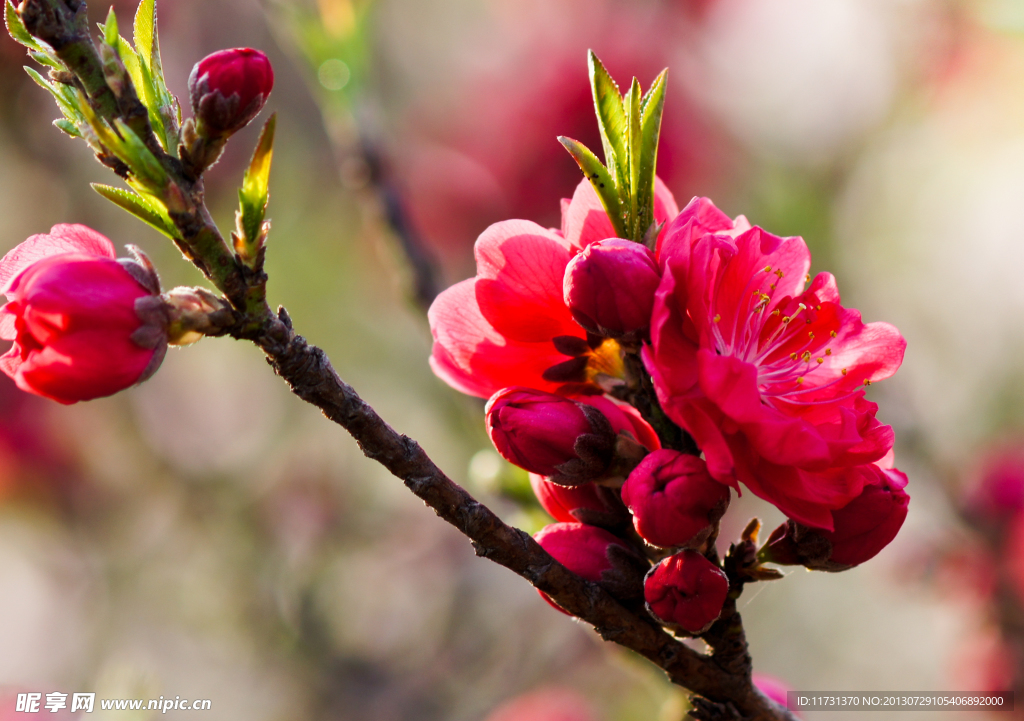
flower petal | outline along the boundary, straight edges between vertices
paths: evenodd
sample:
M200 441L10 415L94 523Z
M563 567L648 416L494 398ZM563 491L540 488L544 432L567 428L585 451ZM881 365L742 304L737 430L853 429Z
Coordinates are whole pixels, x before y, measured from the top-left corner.
M116 258L115 248L109 239L84 225L72 224L59 224L52 227L50 233L33 235L7 253L0 261L0 293L5 293L16 276L34 262L53 255L68 253L78 253L104 257L112 259Z

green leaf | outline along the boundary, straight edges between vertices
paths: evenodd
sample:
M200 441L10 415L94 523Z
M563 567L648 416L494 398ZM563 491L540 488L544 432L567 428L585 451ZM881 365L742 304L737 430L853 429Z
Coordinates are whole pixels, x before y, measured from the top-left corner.
M133 85L137 88L141 88L143 81L143 77L141 71L141 62L138 55L128 42L122 37L119 36L117 46L118 53L132 81Z
M5 0L5 23L10 36L19 43L33 50L46 53L47 49L28 32L13 3L9 0Z
M630 221L626 230L629 238L639 241L645 229L638 229L640 224L638 194L640 172L641 120L641 98L642 92L638 80L634 78L630 87L623 100L627 115L627 121L628 193L628 209Z
M65 118L61 118L53 121L53 124L58 128L70 136L75 137L81 137L81 134L75 124Z
M558 139L574 158L586 177L590 181L602 203L612 223L618 237L625 237L621 201L614 180L608 170L589 149L577 141L560 135Z
M111 6L105 24L100 26L106 43L112 47L117 48L119 37L118 25L116 15L113 6Z
M166 150L174 154L178 141L178 127L173 121L176 115L176 100L166 87L160 56L155 0L141 0L136 13L133 32L135 47L133 53L135 67L129 67L129 61L122 52L122 58L127 68L141 100L149 112L150 122L158 139ZM121 40L118 47L128 47L127 42Z
M39 73L31 67L25 66L25 70L36 83L52 94L60 110L67 120L74 124L84 123L85 119L78 106L78 98L70 86L65 85L47 80Z
M144 64L150 67L154 46L156 11L155 0L141 0L134 19L133 35L135 48Z
M626 114L619 88L593 51L588 52L588 65L591 84L606 163L609 169L613 169L618 186L627 178Z
M273 152L273 144L276 121L276 112L266 121L249 166L244 174L242 186L239 192L240 209L239 230L243 233L245 245L254 247L260 234L269 196L269 176Z
M122 189L92 182L91 186L97 193L141 220L173 240L180 238L178 234L166 213L156 208L153 203L149 202L138 194Z
M640 227L637 229L645 234L654 221L654 185L660 132L665 100L667 69L659 74L642 100L640 152L640 167L637 191Z
M126 165L138 181L152 193L162 193L170 181L169 177L160 162L131 129L121 119L115 119L113 129L106 121L99 118L79 91L80 109L86 122L95 134L99 142Z
M51 55L45 52L30 51L29 56L42 65L61 70L65 69L61 62Z

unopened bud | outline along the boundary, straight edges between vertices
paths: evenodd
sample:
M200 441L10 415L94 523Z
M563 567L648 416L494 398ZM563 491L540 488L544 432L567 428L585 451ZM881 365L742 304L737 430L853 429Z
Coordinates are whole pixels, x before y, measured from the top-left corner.
M188 84L192 108L198 123L197 131L204 136L224 136L236 132L249 123L262 109L272 89L274 81L273 69L266 55L259 51L247 48L235 48L216 52L208 56L195 65L189 78Z
M643 538L653 545L665 548L688 546L694 548L707 540L729 505L729 488L711 478L704 462L698 457L663 448L651 453L632 471L622 489L622 499L633 515L634 527Z
M588 246L570 261L565 272L563 286L564 299L575 320L587 331L612 338L632 338L650 325L655 292L660 281L660 274L653 253L641 244L627 240L612 238Z
M178 287L160 296L169 316L168 335L170 344L179 346L188 345L199 340L204 336L219 335L234 322L234 314L227 301L208 290L200 287Z
M614 528L629 522L629 512L623 504L617 491L608 487L591 483L570 487L554 483L536 474L530 474L531 487L540 504L556 521L570 523L582 522L589 525L607 528Z
M619 600L639 599L643 594L643 577L649 566L646 559L624 541L606 530L580 523L555 523L547 526L534 536L535 540L553 557L569 570L587 580L595 582Z
M564 485L577 485L601 476L610 466L614 456L615 434L609 421L598 408L560 396L523 387L512 387L500 391L489 400L485 410L488 434L500 455L515 465Z
M909 497L904 490L907 483L906 475L895 469L884 469L872 465L855 469L868 470L875 476L875 482L865 486L861 494L843 508L832 512L834 527L833 531L808 527L790 519L773 531L761 555L764 561L785 565L803 565L809 569L836 572L849 569L874 557L895 538L907 515Z
M687 550L664 559L647 573L644 585L644 595L649 612L658 620L667 626L680 628L694 635L705 632L719 617L729 589L729 582L724 572L697 551Z

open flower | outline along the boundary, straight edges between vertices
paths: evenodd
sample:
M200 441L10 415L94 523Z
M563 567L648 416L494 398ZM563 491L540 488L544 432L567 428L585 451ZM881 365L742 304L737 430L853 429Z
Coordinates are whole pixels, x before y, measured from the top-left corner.
M889 323L863 323L859 312L842 307L834 278L825 272L809 279L810 254L801 237L782 238L750 225L741 217L732 222L706 199L694 199L663 233L659 241L658 258L663 274L654 305L650 344L642 353L661 403L670 418L693 435L704 453L711 476L734 485L739 481L795 519L810 526L832 529L831 510L841 508L859 495L864 485L847 474L822 474L830 469L875 462L892 448L893 433L874 418L878 406L865 400L862 387L892 375L902 362L905 340Z
M118 261L111 241L83 225L56 225L49 234L34 235L0 259L0 290L10 301L0 309L0 338L15 342L0 359L0 370L13 378L20 389L67 404L109 395L142 381L157 369L167 348L167 332L150 299L159 295L159 284L149 264L128 260Z
M563 204L562 231L544 228L527 220L508 220L491 225L476 241L477 276L451 286L437 297L427 314L435 342L430 362L434 372L451 386L467 394L488 397L508 386L524 386L550 392L598 392L603 378L622 376L622 363L617 342L587 333L573 318L563 298L563 282L567 265L576 254L593 243L616 236L611 223L590 183L584 179L576 189L573 199ZM656 181L655 217L658 222L668 222L678 211L670 192Z

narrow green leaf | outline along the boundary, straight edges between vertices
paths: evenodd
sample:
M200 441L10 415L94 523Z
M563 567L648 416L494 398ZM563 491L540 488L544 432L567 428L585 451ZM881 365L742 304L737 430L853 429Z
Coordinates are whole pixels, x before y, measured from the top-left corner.
M667 69L659 74L644 97L641 116L640 165L640 171L637 191L640 226L638 230L645 233L654 221L654 185L660 132L665 100Z
M65 69L61 62L47 52L42 52L30 51L29 56L42 65L53 68L62 70Z
M117 19L113 6L111 5L105 24L100 26L104 36L104 41L112 47L116 48L119 40L119 33Z
M97 193L173 240L178 238L178 234L170 222L165 213L161 213L149 202L137 194L123 189L96 183L90 185Z
M638 191L640 172L641 122L641 99L642 91L638 81L635 77L629 90L622 100L627 112L627 146L629 189L628 214L629 218L626 229L631 239L639 241L645 229L640 229Z
M10 36L19 43L33 50L40 52L47 52L47 49L28 32L13 3L9 0L5 0L5 23Z
M128 159L122 158L125 163L129 165L140 179L146 181L156 189L163 189L169 181L166 171L158 160L131 128L120 119L116 117L115 126L123 141L123 145L127 150Z
M61 118L53 120L53 124L58 128L70 136L75 137L81 137L81 134L75 124L65 118Z
M118 53L131 79L133 84L139 93L142 93L143 79L141 68L141 62L138 55L128 42L123 37L119 37L117 47Z
M593 96L607 167L613 171L618 185L626 178L626 157L627 153L626 142L626 116L622 98L618 86L593 51L588 52L588 65Z
M244 238L247 244L253 244L259 236L269 196L269 176L273 153L273 143L276 124L276 113L271 115L265 124L250 163L244 175L239 195L241 219L240 229L244 234Z
M150 67L154 43L156 10L155 0L141 0L135 15L133 33L135 48L144 65Z
M575 140L559 135L558 139L576 161L586 177L591 183L612 223L618 237L626 237L621 204L619 195L614 180L608 170L587 147Z
M25 66L25 70L34 81L53 95L59 108L66 119L75 124L84 122L84 118L77 106L77 99L70 87L47 80L33 68Z

